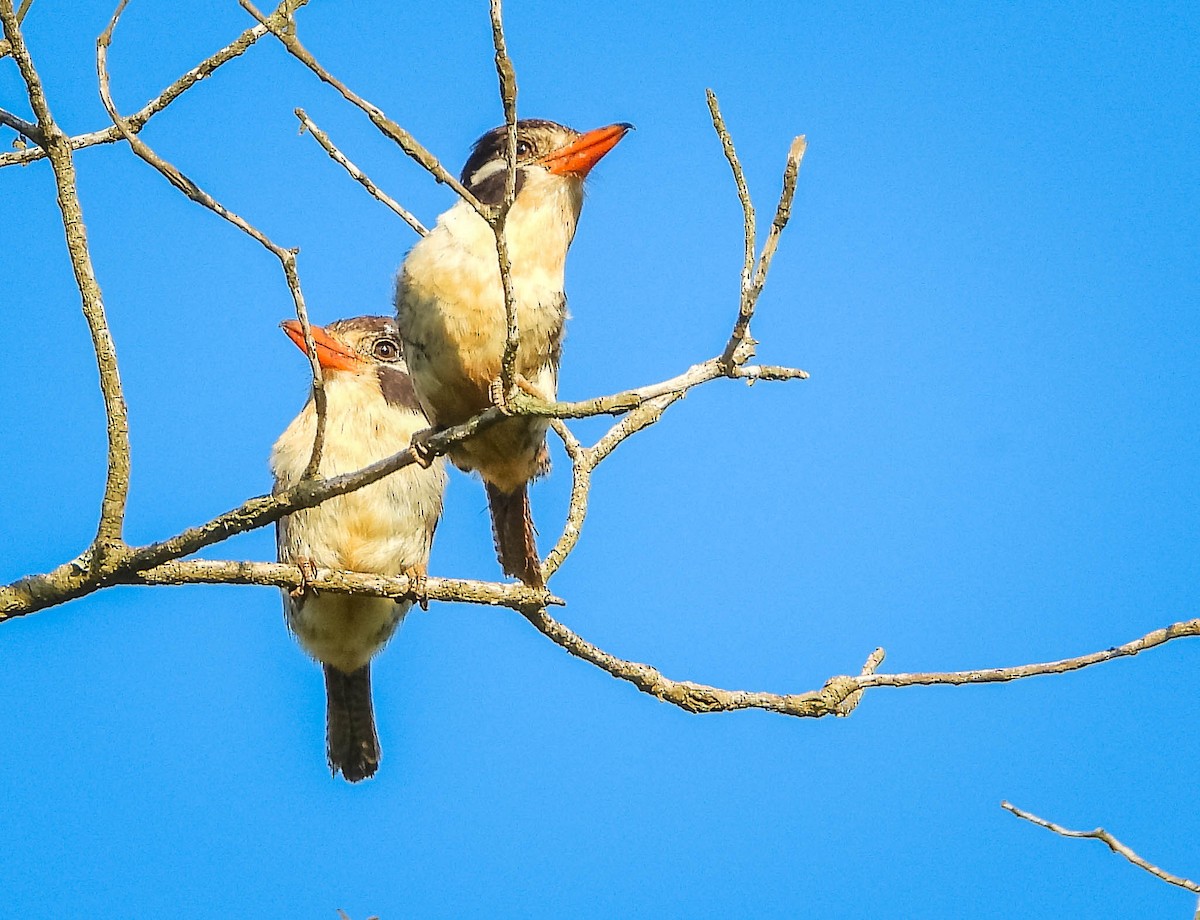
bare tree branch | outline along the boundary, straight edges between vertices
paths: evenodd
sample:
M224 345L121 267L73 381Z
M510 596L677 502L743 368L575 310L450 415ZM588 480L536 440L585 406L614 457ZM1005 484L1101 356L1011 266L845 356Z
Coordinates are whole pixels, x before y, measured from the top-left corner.
M836 676L829 678L820 690L794 694L781 694L759 691L725 690L688 681L673 681L651 666L621 659L589 643L541 610L522 612L535 628L573 655L591 663L615 677L633 683L638 689L692 712L718 712L755 708L803 718L846 715L857 706L863 690L881 686L960 685L1064 673L1143 651L1176 639L1200 635L1200 620L1173 624L1117 648L1052 663L982 671L887 675L872 673L884 657L884 651L878 648L871 654L858 677ZM1137 651L1117 651L1133 648Z
M563 443L572 465L572 486L567 516L557 543L540 565L547 581L575 547L581 534L590 494L591 474L594 464L589 451L584 448L561 419L552 419L550 424Z
M501 384L497 393L501 404L507 404L515 380L513 370L519 333L511 280L510 262L504 230L505 218L515 196L515 154L516 88L515 73L505 47L499 0L491 0L490 8L501 96L508 128L509 169L504 203L497 209L484 205L443 166L440 161L403 128L385 115L381 109L355 93L323 67L298 39L294 31L269 23L249 0L238 0L243 8L269 28L291 54L358 108L388 137L398 144L405 153L432 174L437 181L449 185L489 223L495 233L498 260L506 308L507 326L506 345L501 364Z
M799 694L779 694L764 692L722 689L688 681L677 681L668 678L652 666L618 658L585 640L549 615L544 608L521 612L538 631L571 654L600 668L615 677L632 683L640 690L692 713L725 712L750 708L761 709L797 717L819 717L835 713L837 708L855 689L854 678L834 677L820 690Z
M102 572L95 571L88 563L87 553L44 574L28 576L0 588L0 623L80 597L116 583L120 577L189 555L232 536L270 524L292 511L315 506L329 498L356 490L417 461L416 454L410 447L360 470L328 479L302 480L289 488L273 494L255 497L201 525L191 528L163 541L131 549ZM453 446L507 417L501 409L493 407L458 426L438 432L426 441L422 453L439 457Z
M405 575L390 577L321 568L303 575L297 565L279 563L213 560L184 560L167 562L143 571L132 572L122 578L120 583L151 585L230 584L273 586L289 589L304 588L334 591L342 593L415 600L432 600L509 607L517 610L545 605L562 605L566 602L543 590L532 589L520 583L502 584L469 580L427 577L418 590Z
M730 165L743 213L744 235L744 253L741 277L741 300L739 310L739 322L748 309L747 301L751 285L757 239L755 211L741 164L723 118L716 95L711 88L706 90L706 97L712 122L722 146L726 158Z
M789 219L800 167L806 148L806 142L803 136L796 137L790 146L784 173L782 191L767 239L755 265L756 225L755 212L742 167L721 113L716 95L710 88L706 93L712 122L731 168L743 210L744 254L741 278L739 313L722 358L727 367L736 365L735 355L743 342L750 342L749 327L758 300L764 286L768 269L776 251L780 236Z
M1200 618L1173 624L1126 643L1100 651L1068 659L1009 667L950 672L883 674L868 675L858 679L863 688L890 686L895 687L919 685L957 685L1005 682L1035 676L1066 673L1123 657L1130 657L1176 639L1200 636Z
M505 193L502 205L489 221L494 234L506 316L506 336L497 391L501 405L505 404L516 383L515 364L519 341L519 328L516 304L511 275L511 265L505 232L507 216L515 200L516 190L516 154L517 136L516 132L517 112L516 106L517 86L514 66L507 52L502 20L502 0L490 0L489 9L500 96L505 118L507 163Z
M215 72L220 66L241 55L270 30L266 25L260 24L243 32L233 41L184 74L138 111L125 119L127 128L137 134L153 116L166 108L186 91ZM125 137L115 124L104 129L69 138L72 149L80 149L100 144L113 143ZM28 163L44 157L46 152L39 148L30 148L22 151L0 153L0 167ZM282 7L269 18L274 22L282 22L286 16Z
M770 229L757 263L751 297L751 310L756 303L764 287L768 271L775 254L782 233L789 221L798 179L799 170L806 150L806 139L803 135L794 138L789 148L782 184L782 191ZM749 317L739 317L739 326L743 327L748 326ZM735 335L739 334L735 328Z
M859 704L863 695L863 690L859 689L848 695L836 708L835 715L839 717L848 717ZM886 657L884 649L880 647L875 649L867 658L860 672L860 676L866 676L874 673Z
M120 571L110 572L104 583L176 583L187 580L237 581L297 585L301 575L291 567L260 563L179 562L180 558L232 534L268 523L291 511L365 484L414 461L411 449L358 473L319 482L304 482L278 495L255 498L230 512L168 540L132 551ZM653 423L668 406L683 396L690 387L720 376L743 376L747 379L798 379L807 375L795 369L750 369L744 365L753 352L753 343L743 340L735 350L732 362L714 359L697 366L672 381L578 404L561 403L489 410L459 429L433 437L429 448L443 453L455 437L463 438L511 412L571 416L630 413L587 452L566 432L564 438L578 471L590 470L629 436ZM545 634L572 653L636 684L643 690L695 712L754 707L800 715L827 714L858 687L839 677L822 690L802 696L726 691L694 683L671 681L649 666L625 662L591 645L551 618L544 607L555 600L549 595L520 598L522 612ZM117 112L109 90L106 51L124 2L98 43L98 68L105 107L136 153L190 197L234 223L278 256L283 251L237 215L231 213L133 135ZM55 571L61 583L50 584L47 577L26 579L0 593L6 616L18 615L96 588L67 567ZM498 3L492 3L493 21L502 94L506 92L506 120L510 128L510 182L514 165L515 84L504 47ZM553 564L557 566L573 546L586 511L586 488L575 489L570 517ZM391 593L411 590L406 581L355 583L353 574L331 573L325 575L342 590ZM353 101L357 98L319 67L282 23L271 29L294 54ZM359 99L356 103L388 134L403 141L408 135L392 128L378 110ZM503 215L484 214L496 231L503 274ZM466 599L461 584L444 596ZM431 171L437 176L440 165L433 159ZM261 23L266 21L244 1ZM492 586L503 591L512 586ZM579 481L586 485L586 472Z
M652 400L669 395L682 396L693 387L721 377L740 377L767 380L808 379L807 371L796 369L744 367L737 366L731 371L725 366L723 357L716 357L691 367L682 374L664 381L610 395L572 402L559 401L547 402L520 391L514 394L511 403L514 412L545 417L580 418L604 414L623 414ZM734 357L735 362L744 361L753 353L753 346L743 342L743 347L737 351Z
M312 375L312 390L316 415L316 427L311 455L302 478L310 479L316 476L324 444L327 403L322 370L318 361L304 296L299 277L296 257L298 250L280 247L243 218L226 208L173 165L158 155L132 131L117 110L112 98L107 63L107 51L111 43L113 32L129 0L120 1L108 25L97 41L97 66L100 93L105 109L136 155L153 167L189 198L220 216L257 241L280 261L288 288L292 296L295 311L302 328ZM306 5L309 0L286 0L276 13Z
M15 18L18 25L22 24L29 9L32 4L32 0L22 0L20 7L16 10ZM5 37L0 43L0 60L11 53L12 46L10 41Z
M0 19L3 23L3 32L27 89L27 94L53 171L69 256L95 352L106 417L107 445L107 469L98 528L87 557L90 569L102 571L125 551L122 533L129 486L130 460L127 411L120 379L115 346L107 321L100 287L92 264L77 186L71 146L68 138L54 120L39 77L24 41L11 0L0 0Z
M1179 876L1174 875L1147 861L1102 828L1098 827L1090 831L1071 830L1027 812L1006 801L1001 801L1001 807L1020 818L1065 837L1076 838L1090 838L1100 840L1114 853L1123 857L1129 862L1166 882L1194 893L1200 894L1200 884ZM1194 917L1200 918L1200 905L1199 903Z
M316 125L302 108L298 108L293 111L302 123L302 130L307 130L333 160L339 164L374 197L390 209L421 236L427 235L428 231L414 215L385 193L335 146L327 134Z
M248 0L239 0L240 5L262 24L266 26L291 54L307 66L317 77L337 90L345 99L365 113L381 132L400 146L407 155L424 168L440 183L448 185L487 220L491 215L490 209L479 201L422 145L407 131L386 116L381 109L358 95L321 66L295 35L294 28L290 30L266 17Z

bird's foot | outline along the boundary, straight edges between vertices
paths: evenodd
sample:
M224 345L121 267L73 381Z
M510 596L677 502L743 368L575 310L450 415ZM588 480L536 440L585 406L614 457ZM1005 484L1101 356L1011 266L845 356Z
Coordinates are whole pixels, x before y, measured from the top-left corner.
M429 443L432 438L442 430L436 427L430 427L416 432L411 436L410 445L415 461L423 468L428 469L436 459L436 455Z
M552 459L547 445L544 441L539 448L535 458L535 471L533 475L533 479L537 479L545 476L550 473L552 466Z
M295 561L300 573L301 584L289 592L290 596L295 599L300 599L310 592L316 594L316 589L311 586L311 582L315 580L318 568L310 557L298 557Z
M505 414L511 414L511 397L512 393L506 388L502 377L497 377L489 384L489 397L492 404L498 408Z
M422 610L428 610L429 600L427 589L427 566L418 565L405 568L402 573L409 579L409 594Z

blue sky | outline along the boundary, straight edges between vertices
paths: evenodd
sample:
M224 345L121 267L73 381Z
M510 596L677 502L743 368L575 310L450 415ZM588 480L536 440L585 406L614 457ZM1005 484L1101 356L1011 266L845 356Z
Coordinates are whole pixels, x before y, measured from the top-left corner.
M736 311L741 213L703 102L705 86L717 91L766 225L791 136L809 136L794 212L754 326L762 361L805 367L813 379L785 385L710 384L601 466L582 544L553 582L565 623L602 647L680 677L732 688L803 691L857 668L881 644L889 671L964 669L1060 658L1107 647L1200 612L1199 254L1200 13L1194 4L954 5L511 3L505 13L525 113L587 128L622 120L639 126L596 170L567 273L572 317L560 391L577 399L667 378L720 350ZM1200 876L1200 823L1194 803L1200 645L1184 642L1084 672L1003 686L876 690L848 720L797 721L762 713L691 717L567 656L511 612L451 605L413 613L375 668L383 763L377 779L354 788L326 774L321 677L287 634L273 589L116 589L3 626L0 640L5 916L360 917L563 916L1189 917L1194 901L1086 841L1065 841L1000 811L1001 798L1073 828L1102 825L1171 872ZM199 522L269 488L268 448L306 398L305 361L276 327L292 309L275 260L115 145L77 155L83 210L130 400L134 471L127 537L143 543ZM430 223L453 199L269 39L153 120L142 136L163 155L282 244L301 247L300 272L315 321L390 309L391 278L414 236L295 129L300 105L383 187ZM0 523L0 578L6 581L73 557L92 535L103 476L103 420L90 347L69 272L48 167L0 170L5 376L0 453L9 482ZM315 3L300 15L300 35L322 62L458 169L474 138L500 120L484 4ZM135 1L109 55L117 104L129 112L248 25L238 7ZM107 125L95 88L94 40L112 12L108 3L35 0L26 31L58 119L73 134ZM431 565L437 575L497 578L481 487L456 475ZM532 495L545 548L555 538L570 484L563 460ZM272 535L262 530L213 549L212 558L272 558ZM28 115L12 61L0 62L0 106Z

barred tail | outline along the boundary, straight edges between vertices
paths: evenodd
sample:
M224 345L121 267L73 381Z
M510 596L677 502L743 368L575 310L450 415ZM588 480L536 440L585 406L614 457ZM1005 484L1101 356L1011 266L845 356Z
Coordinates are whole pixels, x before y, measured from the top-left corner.
M358 782L375 774L382 756L374 724L370 678L370 663L347 675L328 664L324 665L327 696L327 754L329 765L335 776L339 771L348 782Z
M497 554L505 574L515 577L527 585L539 588L544 586L531 515L527 484L523 484L512 493L506 493L490 483L485 482Z

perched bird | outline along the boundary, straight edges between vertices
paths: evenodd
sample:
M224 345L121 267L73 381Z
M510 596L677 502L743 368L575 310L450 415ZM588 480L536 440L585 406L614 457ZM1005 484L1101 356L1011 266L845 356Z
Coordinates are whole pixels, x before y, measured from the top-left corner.
M298 565L307 573L318 567L367 573L425 578L433 535L441 513L446 477L444 464L436 462L427 469L411 465L365 487L283 517L277 524L278 561ZM390 317L362 316L310 328L323 374L327 404L324 442L318 473L325 478L359 469L403 449L428 423L414 395L395 322ZM352 783L374 775L381 759L371 700L370 661L394 633L412 602L302 589L283 595L286 621L304 649L323 664L327 695L327 753L330 769ZM277 492L296 483L309 462L316 431L316 412L312 397L274 445L270 461ZM301 325L292 319L281 326L302 350L306 349Z
M443 428L461 423L492 405L492 385L499 377L508 326L493 231L473 207L461 200L439 217L436 227L410 250L398 274L395 297L398 323L416 393L432 424ZM522 385L545 400L555 399L566 312L564 264L582 207L584 176L633 126L621 123L582 133L548 120L522 120L517 123L516 197L505 225L520 338L514 367ZM478 471L486 488L498 556L505 573L535 587L544 586L530 511L527 483L549 465L544 443L548 420L520 416L500 422L450 451L450 457L460 469ZM462 171L461 181L482 203L502 203L507 179L507 133L503 125L486 133L477 141Z

